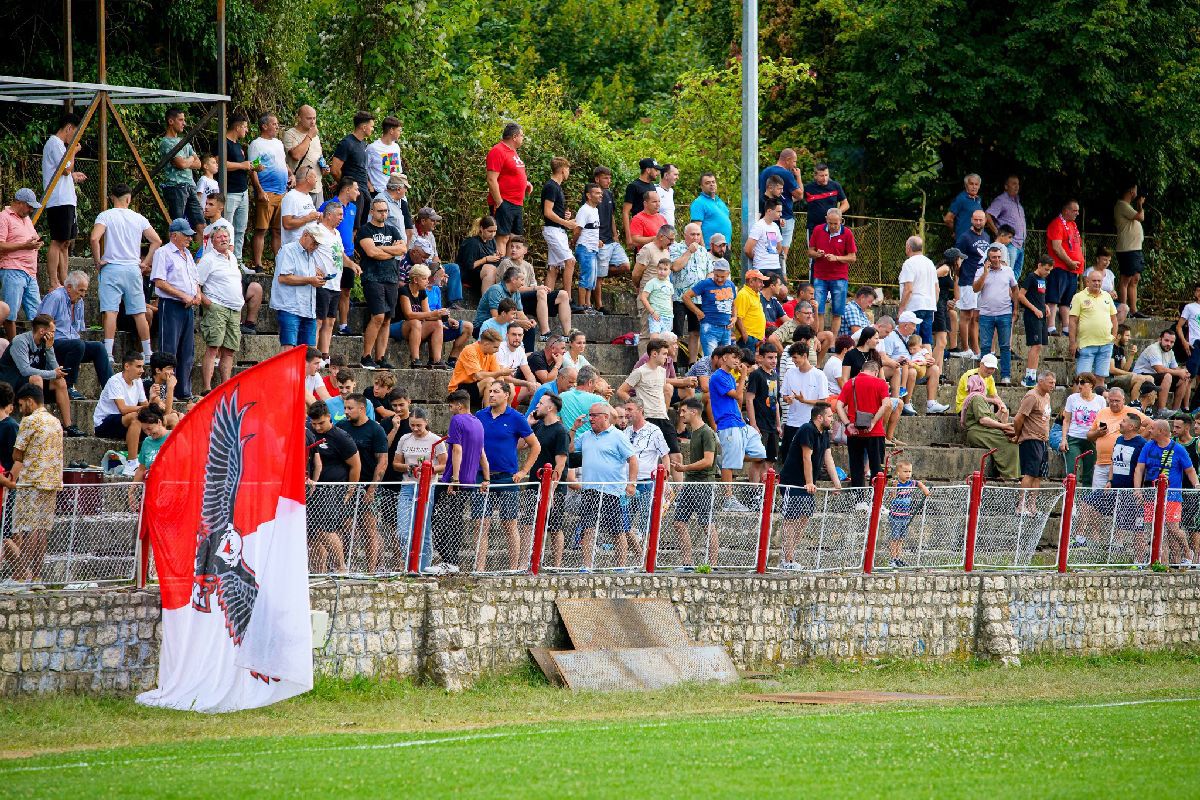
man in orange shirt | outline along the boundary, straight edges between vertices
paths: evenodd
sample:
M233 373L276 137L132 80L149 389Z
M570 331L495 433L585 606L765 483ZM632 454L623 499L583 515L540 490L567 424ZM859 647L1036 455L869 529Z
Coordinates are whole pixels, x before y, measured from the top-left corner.
M480 410L488 388L495 378L512 376L512 369L500 367L496 357L502 338L499 333L493 330L486 330L481 333L478 341L464 348L455 365L448 389L450 393L460 389L468 394L472 412Z
M1137 415L1143 422L1150 421L1148 417L1140 411L1125 405L1125 391L1116 387L1110 387L1107 393L1107 407L1101 410L1093 421L1087 437L1096 451L1096 462L1093 474L1092 489L1105 489L1111 476L1113 449L1120 434L1119 425L1122 418L1130 414Z

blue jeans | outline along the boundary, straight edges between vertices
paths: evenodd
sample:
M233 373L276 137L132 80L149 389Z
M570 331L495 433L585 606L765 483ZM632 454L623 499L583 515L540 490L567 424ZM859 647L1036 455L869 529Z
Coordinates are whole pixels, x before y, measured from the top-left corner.
M979 331L981 352L985 354L991 352L992 346L993 332L997 333L1000 353L1000 371L1002 380L1010 378L1011 372L1011 340L1012 320L1011 313L997 316L991 316L979 315Z
M729 345L731 341L731 332L726 326L711 324L702 320L700 324L700 340L702 352L706 356L710 356L717 347Z
M4 301L9 305L10 311L8 319L15 322L19 312L23 309L27 321L32 321L36 315L41 301L37 280L22 269L1 269L0 273L3 283L3 293Z
M1015 276L1020 278L1024 260L1024 249L1010 244L1008 248L1011 262L1010 266Z
M921 321L916 330L920 336L923 344L932 344L933 340L933 333L932 326L935 312L932 310L925 310L923 311L915 311L913 312Z
M825 312L827 297L831 302L832 315L841 318L844 312L848 289L848 279L830 280L814 279L812 283L814 290L814 297L817 303L817 313L823 315Z
M56 339L54 346L55 358L65 370L68 387L75 387L79 373L79 367L83 360L89 360L96 370L99 386L104 387L112 375L112 366L102 342L77 339Z
M446 300L447 304L463 301L463 287L460 266L455 263L443 263L442 268L445 272L447 276L446 292L447 294Z
M242 258L244 239L248 223L248 212L249 204L247 191L228 193L226 197L226 204L224 214L225 219L231 222L234 227L233 247L237 263L242 264Z
M300 344L311 346L316 346L316 320L312 318L302 317L283 310L276 310L276 318L279 329L279 336L280 344L286 346L294 346Z
M1109 373L1110 360L1112 356L1112 344L1106 344L1078 348L1075 369L1075 375L1085 372L1089 372L1101 378L1107 377Z
M397 524L400 531L400 537L411 549L411 539L414 520L416 483L409 482L401 485L397 499ZM431 563L433 550L432 539L431 508L427 507L423 528L419 566L419 571L424 571Z
M197 192L194 186L182 185L159 185L160 192L171 219L186 218L195 230L202 231L205 223Z
M183 399L192 397L191 387L192 371L194 359L194 343L195 331L194 308L172 298L159 298L159 312L158 316L160 339L160 350L174 355L177 359L176 374L178 378L178 397Z

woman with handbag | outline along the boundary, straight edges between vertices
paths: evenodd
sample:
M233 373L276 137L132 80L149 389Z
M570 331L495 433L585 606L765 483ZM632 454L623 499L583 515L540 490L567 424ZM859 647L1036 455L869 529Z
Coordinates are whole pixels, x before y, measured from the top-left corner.
M874 475L882 470L885 447L884 420L894 409L895 403L891 397L887 382L878 377L879 365L877 361L869 360L863 364L858 375L844 384L836 405L836 415L846 426L851 486L864 487L868 485L868 477L864 469L864 461L869 462L870 475Z

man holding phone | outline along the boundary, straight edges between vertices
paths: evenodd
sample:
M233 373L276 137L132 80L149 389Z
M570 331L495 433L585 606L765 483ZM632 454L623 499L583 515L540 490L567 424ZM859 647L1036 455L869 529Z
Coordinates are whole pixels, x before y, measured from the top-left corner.
M1144 422L1150 419L1139 410L1127 406L1124 390L1112 386L1107 393L1107 406L1098 413L1087 435L1096 451L1096 461L1091 488L1104 489L1112 477L1114 447L1120 434L1119 427L1122 419L1129 415L1134 415Z
M1004 386L1011 385L1011 340L1013 311L1016 302L1018 282L1012 270L1005 261L1004 246L994 243L988 247L985 266L975 277L971 287L977 296L979 323L979 337L981 353L991 353L994 332L998 340L1001 376L998 384Z

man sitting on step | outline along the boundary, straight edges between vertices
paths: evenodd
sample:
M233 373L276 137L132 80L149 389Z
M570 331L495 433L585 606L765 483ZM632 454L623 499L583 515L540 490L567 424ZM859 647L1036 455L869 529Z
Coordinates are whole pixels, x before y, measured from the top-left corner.
M90 277L82 270L71 270L66 277L65 284L51 291L43 298L37 314L51 316L55 322L54 353L58 362L65 369L68 394L72 400L83 400L84 396L74 389L78 378L80 364L85 360L92 362L97 375L98 385L103 386L112 375L112 366L102 342L96 341L86 341L81 338L86 326L83 298L87 295L90 284Z
M47 393L53 392L62 419L64 435L68 437L81 437L86 435L72 423L71 399L69 395L65 369L58 364L53 349L56 329L54 319L46 314L37 314L31 322L31 330L16 336L0 358L0 379L13 387L16 392L27 384L35 386Z

